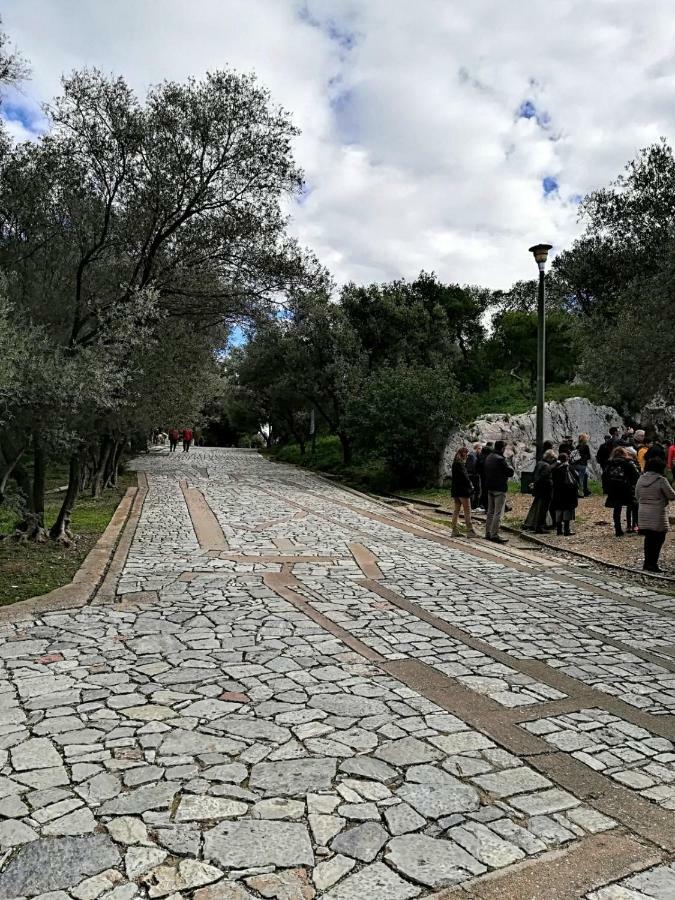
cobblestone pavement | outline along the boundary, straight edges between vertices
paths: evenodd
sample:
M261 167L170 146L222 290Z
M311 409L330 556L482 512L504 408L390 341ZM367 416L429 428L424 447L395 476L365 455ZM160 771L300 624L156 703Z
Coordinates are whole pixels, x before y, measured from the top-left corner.
M566 568L520 552L455 539L396 510L297 470L271 464L249 451L194 449L188 454L153 454L136 461L148 489L114 596L99 596L86 609L51 611L0 629L0 899L131 900L138 898L357 900L427 897L630 900L675 898L675 599L662 593L624 584L588 568Z

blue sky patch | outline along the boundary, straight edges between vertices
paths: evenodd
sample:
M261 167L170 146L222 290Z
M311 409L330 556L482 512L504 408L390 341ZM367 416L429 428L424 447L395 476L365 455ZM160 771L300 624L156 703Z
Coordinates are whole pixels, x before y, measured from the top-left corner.
M517 112L517 118L534 119L540 127L545 128L550 124L550 117L548 113L538 109L532 100L527 99L522 102Z
M552 176L545 176L542 181L542 186L544 195L547 196L558 191L559 185L557 180Z
M3 117L6 121L15 122L19 124L28 131L34 134L38 134L42 132L43 128L43 121L41 112L34 104L14 95L15 96L3 96L0 111Z

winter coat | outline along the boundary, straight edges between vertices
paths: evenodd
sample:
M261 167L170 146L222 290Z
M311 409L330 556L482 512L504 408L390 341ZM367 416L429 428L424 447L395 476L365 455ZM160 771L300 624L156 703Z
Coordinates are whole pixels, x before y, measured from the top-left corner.
M603 489L607 495L605 506L609 508L632 505L635 499L634 494L634 488L639 476L639 471L636 464L627 459L620 457L609 461L604 471L602 481Z
M469 476L476 475L477 473L477 464L479 456L475 451L471 451L467 456L466 465L466 471Z
M544 460L540 460L536 465L533 473L532 492L535 498L550 499L553 490L552 471L552 466Z
M551 475L553 485L553 489L551 501L551 510L571 510L576 508L578 504L578 476L575 469L568 463L558 463L552 468Z
M664 446L659 443L654 442L645 455L645 464L653 459L658 458L662 459L666 462L666 450Z
M485 462L485 476L486 488L488 492L508 492L508 480L514 474L514 470L507 462L502 454L493 451L488 457Z
M474 493L474 488L467 473L466 464L461 462L457 458L452 462L451 477L451 496L454 498L470 498Z
M596 460L603 470L606 467L613 448L612 440L607 440L599 447L596 456Z
M183 435L182 436L184 441L189 442L191 442L193 438L193 430L188 428L183 431Z
M180 437L178 430L172 428L169 432L169 438L171 442L175 442L177 443Z
M637 483L635 491L639 506L639 517L640 529L663 532L668 530L668 517L667 510L669 502L675 500L675 493L665 477L655 472L646 472L641 475Z

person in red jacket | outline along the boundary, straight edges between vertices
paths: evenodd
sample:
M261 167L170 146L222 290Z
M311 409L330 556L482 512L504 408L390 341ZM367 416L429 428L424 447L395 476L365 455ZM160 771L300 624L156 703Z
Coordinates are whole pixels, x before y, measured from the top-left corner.
M184 429L182 434L183 442L183 452L189 452L190 446L192 442L193 438L193 432L191 428Z
M667 466L673 474L674 479L675 477L675 441L673 441L668 449L667 456Z
M170 446L170 452L175 452L180 436L179 431L175 428L171 428L168 433Z

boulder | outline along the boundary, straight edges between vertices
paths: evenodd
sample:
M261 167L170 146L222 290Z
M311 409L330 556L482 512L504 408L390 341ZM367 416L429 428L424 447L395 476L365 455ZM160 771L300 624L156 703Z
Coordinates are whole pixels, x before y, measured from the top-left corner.
M535 407L527 413L516 415L494 413L481 416L467 426L454 430L449 436L444 455L442 472L449 477L454 456L460 446L470 446L477 441L484 443L488 441L505 440L507 445L506 455L515 470L515 480L519 479L521 473L533 470L535 463L536 411ZM599 468L595 462L595 454L611 425L623 426L623 419L613 407L593 404L587 398L573 397L561 402L550 402L545 404L544 417L544 438L552 440L556 448L566 435L572 435L575 441L580 433L588 433L592 455L591 472L593 477L599 478Z

